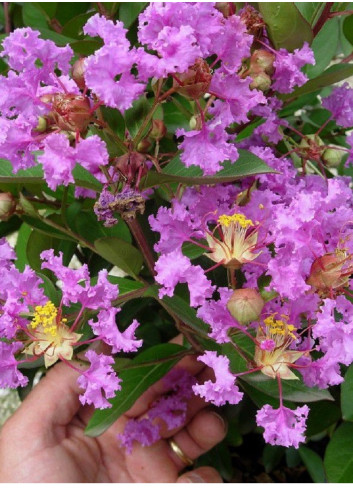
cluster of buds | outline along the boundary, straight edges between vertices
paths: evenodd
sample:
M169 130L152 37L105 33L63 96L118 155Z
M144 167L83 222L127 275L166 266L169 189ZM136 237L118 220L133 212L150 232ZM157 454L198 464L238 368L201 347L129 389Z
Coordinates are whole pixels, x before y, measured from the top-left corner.
M263 49L259 49L254 51L250 59L250 64L249 68L246 73L246 75L249 75L252 79L250 86L253 89L257 89L263 91L267 91L270 87L272 82L271 80L271 76L274 72L274 68L273 64L275 60L275 55L272 53Z

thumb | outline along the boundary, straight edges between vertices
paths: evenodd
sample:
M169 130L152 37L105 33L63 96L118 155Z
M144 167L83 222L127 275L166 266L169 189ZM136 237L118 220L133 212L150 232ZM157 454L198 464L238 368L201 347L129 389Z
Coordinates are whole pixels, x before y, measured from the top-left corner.
M213 467L209 467L205 466L206 467L200 467L194 470L185 473L178 478L176 482L179 483L222 483L223 481L219 473Z

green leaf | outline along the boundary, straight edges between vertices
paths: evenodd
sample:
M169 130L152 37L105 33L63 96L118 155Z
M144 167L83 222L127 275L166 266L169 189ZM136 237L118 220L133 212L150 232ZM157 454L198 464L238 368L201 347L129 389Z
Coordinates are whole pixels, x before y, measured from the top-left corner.
M314 403L310 406L310 410L307 422L307 426L306 435L310 437L321 433L329 428L341 419L341 411L339 407L335 402L327 401L319 401L321 402Z
M330 441L327 446L324 459L324 464L328 481L330 483L351 483L353 480L353 424L349 422L343 422L334 433Z
M300 96L314 92L322 89L323 88L339 82L353 76L353 64L340 63L330 67L326 70L319 76L310 80L305 84L295 90L290 94L281 94L279 97L280 99L285 100L294 99Z
M163 173L159 173L152 171L149 172L144 180L141 184L143 188L148 188L163 183L176 182L190 185L211 184L227 183L249 176L267 173L277 173L273 169L268 166L264 161L248 151L239 149L239 159L234 163L227 161L223 163L223 169L214 175L210 176L204 176L201 168L194 166L188 168L183 164L178 156L173 159L164 169Z
M107 237L103 238L99 238L93 242L98 254L114 265L116 265L129 275L135 278L141 269L143 262L143 257L139 250L126 241L116 237Z
M137 19L138 16L146 6L149 2L121 2L119 9L119 18L124 24L125 28L129 28Z
M134 138L138 132L139 129L143 121L149 112L151 108L150 104L146 97L147 96L143 96L134 102L132 107L126 111L124 116L125 118L125 123L131 137Z
M82 39L84 40L79 40L71 42L70 43L71 48L72 48L75 53L84 56L88 56L92 54L97 50L103 46L102 42L98 40L90 39L86 39L88 40Z
M37 272L36 275L40 278L41 278L43 282L44 283L39 286L44 290L44 293L48 299L50 299L55 305L59 305L60 300L58 291L55 287L54 285L49 278L45 275L41 273Z
M25 25L34 28L39 29L44 28L48 28L48 24L47 21L48 17L46 13L41 9L36 6L32 3L24 3L22 9L23 21Z
M33 4L37 9L41 10L44 15L49 19L52 19L55 15L57 10L58 4L57 2L32 2L32 6Z
M184 255L191 259L193 259L197 258L201 256L205 253L205 249L202 248L192 243L185 242L182 247L182 251Z
M344 381L341 387L341 402L342 416L344 420L349 421L353 421L353 363L348 369L345 375Z
M302 15L294 3L290 2L281 3L275 2L258 2L259 9L267 26L268 34L276 49L283 48L292 51L297 48L301 48L305 42L311 43L313 39L313 34L309 24Z
M349 42L353 45L353 15L350 15L345 18L343 22L343 31L344 35Z
M119 289L119 295L118 300L123 298L123 296L129 294L138 290L145 289L146 287L143 283L121 277L111 276L113 275L108 275L108 278L111 283L116 284L118 285Z
M61 34L65 36L76 38L84 35L83 31L83 27L91 16L93 14L89 13L84 13L70 19L63 27Z
M305 71L309 78L311 79L320 75L329 64L336 54L338 44L340 27L338 18L334 18L327 21L314 40L311 46L314 53L316 63L313 65L307 65Z
M44 175L41 164L25 170L19 170L15 175L12 166L10 162L2 159L0 161L0 183L25 184L37 184L35 183L44 184ZM80 165L76 165L73 171L73 175L75 179L75 183L79 186L97 191L101 191L102 185L93 175Z
M27 243L30 235L32 231L32 229L28 224L24 223L20 227L16 244L15 248L16 254L16 259L15 264L18 269L22 272L27 264Z
M130 244L132 240L129 228L121 218L117 224L109 228L105 227L101 222L98 222L97 217L93 212L80 212L76 217L74 223L74 228L80 235L90 242L93 242L95 239L107 237L116 237L122 239Z
M181 346L173 344L162 344L151 347L135 357L125 370L119 371L119 376L122 380L122 390L118 392L115 398L109 400L113 407L103 410L96 410L89 422L85 431L88 436L98 436L106 430L122 415L131 408L137 399L151 386L163 377L180 359L182 353L188 350ZM138 366L141 364L151 362L150 365Z
M315 25L325 5L325 3L321 2L295 2L296 6L303 16L311 26Z
M285 448L282 446L265 445L262 456L262 462L264 466L266 473L270 473L280 462L283 457L285 452Z
M326 481L325 472L323 462L321 458L317 453L305 446L301 446L298 450L299 454L309 473L314 483L325 483Z
M41 35L42 38L51 40L60 46L65 46L70 43L74 41L75 40L71 38L63 35L51 30L48 28L41 27L40 29Z
M42 270L41 267L42 262L39 255L42 251L53 248L53 249L57 247L59 241L58 239L48 235L40 232L36 230L32 230L27 242L26 252L28 263L35 271L39 272Z
M329 392L329 391L307 386L300 380L282 380L282 385L283 399L295 402L314 402L322 400L333 400L333 398ZM271 397L278 398L278 385L277 381L269 378L262 374L252 374L243 377L243 381L248 383L255 388Z
M60 231L46 223L43 222L39 219L37 219L33 217L25 215L23 215L22 217L21 215L22 220L26 223L31 227L51 236L61 239L70 240L72 240L72 238Z

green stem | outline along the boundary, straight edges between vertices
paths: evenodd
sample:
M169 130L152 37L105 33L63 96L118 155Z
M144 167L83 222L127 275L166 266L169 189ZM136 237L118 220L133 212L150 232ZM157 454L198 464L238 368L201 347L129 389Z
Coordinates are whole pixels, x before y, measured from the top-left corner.
M125 366L119 370L116 370L119 372L124 371L130 369L138 368L147 366L151 366L163 363L171 360L184 358L186 356L195 354L195 350L194 351L191 349L171 355L162 359L158 360L130 365Z

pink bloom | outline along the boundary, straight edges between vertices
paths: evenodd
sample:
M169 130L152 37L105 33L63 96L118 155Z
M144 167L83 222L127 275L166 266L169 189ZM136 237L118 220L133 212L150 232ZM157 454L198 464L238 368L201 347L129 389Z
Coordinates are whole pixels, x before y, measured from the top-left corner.
M108 273L106 269L98 271L98 279L95 285L86 284L84 288L82 287L76 289L77 295L74 302L78 302L82 304L82 306L90 309L107 308L111 307L111 302L117 298L118 294L118 286L109 282L108 278Z
M250 77L242 79L236 74L228 74L219 68L213 76L209 90L223 100L216 101L210 111L219 121L222 126L225 127L234 122L240 123L244 123L249 120L247 116L249 112L260 104L266 103L266 99L261 91L248 88L252 80Z
M264 429L264 438L266 442L272 445L279 445L287 447L293 446L297 449L300 443L305 441L303 434L306 428L306 420L310 409L305 405L294 410L282 406L278 409L273 408L267 404L260 409L257 413L256 420L257 424Z
M332 118L336 121L337 125L344 127L349 127L353 125L353 89L347 84L349 83L344 83L342 86L336 87L335 86L331 93L328 97L323 98L322 102L322 106L331 112Z
M170 297L173 296L175 286L179 283L187 283L189 288L190 296L190 303L192 307L196 307L202 304L204 300L212 295L214 288L206 277L203 270L200 266L194 266L186 256L185 257L179 249L165 255L161 255L156 263L155 268L157 274L155 278L157 282L164 286L159 290L159 297L162 298L166 295Z
M122 351L127 352L135 352L142 345L143 341L135 339L135 332L139 324L135 319L128 328L124 332L120 332L116 323L116 315L120 310L119 308L111 307L107 310L101 310L98 314L96 323L92 320L88 321L89 325L91 326L94 333L101 338L104 342L112 347L112 354Z
M217 406L222 406L228 402L231 404L237 404L243 399L243 394L235 384L236 376L229 371L229 359L223 355L219 355L219 357L215 351L206 351L203 355L198 357L198 360L214 370L215 382L209 380L202 384L197 384L193 386L194 393L204 398L207 402L211 402Z
M12 344L8 344L4 342L0 342L0 388L15 388L20 386L23 387L28 383L28 379L18 370L17 366L19 362L15 359L14 354L23 347L22 343L18 342L13 342Z
M157 442L160 438L160 429L158 425L152 423L150 419L146 418L141 419L132 419L127 422L124 429L124 432L118 435L117 437L123 447L125 447L127 453L131 454L133 447L134 441L137 441L142 446L150 446Z
M203 171L203 175L212 175L222 169L221 163L226 160L230 160L234 163L238 158L239 154L236 148L233 144L227 142L229 136L220 125L213 126L206 123L200 131L186 131L182 129L178 129L176 133L177 137L184 136L184 140L179 146L183 151L180 157L181 161L188 167L195 165L200 167Z
M30 72L32 76L41 81L47 81L49 76L57 68L64 74L68 73L70 66L70 61L73 55L73 51L68 45L65 47L58 47L52 40L44 40L39 38L40 32L29 28L18 28L3 40L3 50L0 57L7 57L9 66L14 70L19 71Z
M86 85L109 107L117 108L122 112L132 106L133 101L139 97L144 90L144 84L141 84L131 72L134 64L137 60L135 50L130 50L130 44L126 37L126 30L121 22L114 23L97 14L90 18L84 28L84 32L92 36L100 36L104 41L104 46L85 60L85 76Z
M289 53L286 49L281 48L276 54L276 59L274 63L275 70L274 77L275 80L272 86L273 89L281 93L291 93L295 86L301 86L309 79L300 70L305 64L315 64L315 59L312 51L307 42L306 41L301 49L295 49L293 53Z
M46 179L49 187L54 191L57 186L62 184L67 185L74 182L72 171L78 162L100 180L104 179L99 167L104 166L108 163L108 154L105 143L97 136L91 136L84 140L80 140L73 148L64 133L54 133L46 137L44 143L44 153L38 157L38 161L42 163Z
M79 396L80 402L83 404L93 404L95 408L104 409L112 406L107 400L108 399L114 397L116 391L121 389L120 383L121 381L116 375L112 367L114 360L112 357L101 354L97 354L92 349L86 352L85 357L90 361L91 365L77 380L79 387L85 389L85 393Z
M24 169L36 165L32 151L38 150L38 146L32 134L34 127L26 118L21 115L13 120L2 118L0 116L0 158L8 160L12 163L13 170L16 174L19 169Z

